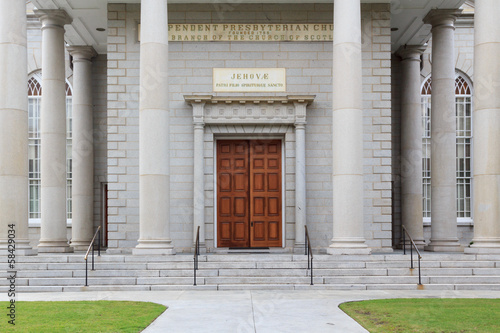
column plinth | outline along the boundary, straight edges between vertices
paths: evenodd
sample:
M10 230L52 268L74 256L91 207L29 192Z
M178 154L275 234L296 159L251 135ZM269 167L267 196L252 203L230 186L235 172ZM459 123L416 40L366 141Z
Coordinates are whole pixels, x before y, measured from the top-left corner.
M141 5L141 33L140 56L140 95L139 118L139 181L140 237L137 245L133 250L133 254L138 255L165 254L176 254L170 236L170 203L169 132L168 65L168 21L167 0L142 0Z
M38 246L38 252L70 252L74 250L68 245L67 232L66 186L66 111L64 35L64 24L70 24L72 20L64 10L36 10L35 13L39 18L42 24L42 81L43 93L41 103L40 121L41 155L41 215L40 242Z
M332 104L332 115L333 125L332 129L333 157L333 236L331 244L327 250L328 254L368 254L372 251L365 245L363 218L363 118L361 38L361 21L360 0L335 0L334 5L334 30L332 80L333 91Z
M420 78L420 57L425 50L427 46L417 45L401 47L397 53L402 59L402 79L404 88L401 94L401 151L402 223L408 231L410 235L419 249L423 249L425 245L423 230L422 166L422 134ZM410 245L410 240L406 236L406 246Z
M86 251L92 239L94 231L93 224L93 202L94 198L93 187L94 170L93 149L93 113L92 90L92 66L91 59L97 55L96 51L90 46L70 46L66 48L73 58L73 99L72 166L72 233L71 246L76 250Z
M425 249L431 251L463 251L457 236L456 189L456 127L455 94L454 23L461 10L431 10L428 15L424 18L424 22L432 25L432 36L433 40L432 57L433 61L432 65L431 128L431 241Z
M474 86L475 90L473 116L474 149L473 172L474 236L470 248L465 249L466 253L500 254L500 152L498 148L498 142L500 142L500 96L497 91L500 86L500 20L500 8L497 1L491 0L476 0L474 23L475 34L474 43Z

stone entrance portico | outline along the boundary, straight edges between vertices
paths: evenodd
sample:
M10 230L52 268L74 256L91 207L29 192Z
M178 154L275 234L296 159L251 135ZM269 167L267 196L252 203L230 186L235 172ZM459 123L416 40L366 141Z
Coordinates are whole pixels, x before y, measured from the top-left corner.
M264 139L276 136L282 138L285 147L284 152L285 167L283 171L287 176L283 190L285 197L284 201L289 203L291 198L290 192L295 189L295 201L293 205L286 204L284 211L295 208L295 221L292 214L284 214L285 218L283 232L283 237L287 234L285 229L290 228L295 231L295 239L284 239L283 246L302 250L304 245L304 232L306 205L305 190L306 179L305 164L305 143L306 107L313 102L315 96L305 95L273 96L242 96L186 95L185 99L193 108L194 138L195 161L194 166L194 202L195 212L193 224L193 231L200 225L200 240L203 245L207 246L205 239L207 235L201 232L207 229L205 225L209 220L211 225L210 230L215 230L214 207L207 199L216 197L212 185L215 181L213 169L207 166L214 163L214 143L217 137L223 137ZM215 231L210 236L213 242ZM216 244L212 243L210 247L214 248ZM295 164L291 163L295 156Z
M317 5L309 2L278 5L232 3L220 8L213 4L171 4L166 0L143 0L138 3L94 2L106 15L102 27L90 19L86 1L74 0L71 5L33 0L26 31L26 1L0 1L0 185L0 247L7 247L9 225L15 224L18 253L32 254L35 245L40 253L80 251L86 248L96 226L107 222L110 252L166 255L190 251L199 226L202 246L209 251L216 248L214 142L223 138L250 140L258 136L283 141L283 251L296 251L304 245L304 225L309 227L317 250L331 254L367 254L373 251L390 252L401 243L399 228L404 224L420 247L432 251L454 251L472 253L499 253L500 244L500 180L499 126L500 29L498 4L492 0L467 1L466 12L462 1L429 1L429 8L416 10L403 0L398 14L385 2L338 0ZM459 233L466 227L457 222L457 146L455 72L465 69L464 62L474 60L474 67L466 72L472 88L468 104L473 114L474 137L467 138L473 147L468 188L472 188L469 231L466 238ZM283 69L286 91L238 92L222 96L213 87L213 68L257 69L262 68ZM229 38L215 42L171 39L168 24L188 29L204 24L223 29L228 22L235 33L250 22L259 28L247 31L278 36L278 29L303 29L294 40L237 40ZM432 186L430 227L422 223L422 129L420 85L423 76L432 77L431 162ZM34 165L26 123L36 118L35 111L24 103L27 79L35 74L42 78L40 129L40 171ZM69 162L67 146L65 82L73 84L73 159ZM307 29L329 29L333 22L333 39L303 41ZM475 21L468 35L455 35L464 24L464 16ZM31 173L40 174L40 195L25 191L36 189ZM95 118L97 102L103 104L102 119ZM40 204L40 208L33 217L24 210ZM414 23L403 33L402 17ZM91 91L100 79L108 89ZM97 127L103 128L101 142L95 142ZM67 180L68 163L72 163L72 180ZM42 220L36 233L33 219ZM110 189L108 194L96 190L99 186ZM108 201L100 207L102 194ZM266 27L259 26L266 14ZM67 198L71 184L72 202Z

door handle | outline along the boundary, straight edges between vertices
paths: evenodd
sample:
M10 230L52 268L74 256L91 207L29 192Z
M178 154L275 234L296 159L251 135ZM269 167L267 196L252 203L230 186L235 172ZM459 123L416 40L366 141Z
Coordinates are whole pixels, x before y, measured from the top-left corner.
M254 222L252 220L251 225L252 228L254 226Z

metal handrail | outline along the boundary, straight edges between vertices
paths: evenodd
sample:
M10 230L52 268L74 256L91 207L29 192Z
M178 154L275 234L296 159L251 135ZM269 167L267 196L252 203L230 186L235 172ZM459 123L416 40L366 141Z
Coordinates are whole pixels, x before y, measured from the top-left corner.
M200 226L198 226L197 229L196 239L195 243L194 258L193 256L194 264L194 270L193 268L194 274L194 284L192 285L196 286L197 285L196 280L196 272L198 269L198 257L200 252L199 247L200 247L199 236L200 230Z
M406 255L406 240L405 235L407 235L410 241L412 246L410 246L411 260L411 269L414 269L413 260L413 249L414 247L418 255L418 263L419 281L418 285L422 285L421 280L421 259L422 257L419 251L412 238L407 230L404 225L402 225L403 233L403 247L404 255Z
M307 226L305 226L305 255L307 255L308 259L308 265L307 270L311 269L310 270L310 274L311 280L310 285L313 285L313 255L312 251L311 244L309 237Z
M94 256L95 242L96 236L98 239L98 256L100 256L101 232L100 234L101 226L98 226L98 227L90 243L87 251L84 258L86 264L85 267L85 286L88 286L88 256L91 249L92 251L92 269L90 270L94 271Z

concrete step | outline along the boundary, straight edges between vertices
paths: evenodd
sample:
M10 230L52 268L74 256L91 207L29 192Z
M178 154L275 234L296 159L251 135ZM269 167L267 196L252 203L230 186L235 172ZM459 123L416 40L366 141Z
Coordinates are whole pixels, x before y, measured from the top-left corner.
M94 266L96 270L147 270L147 264L131 263L130 264L124 263L114 263L104 262L106 263L95 262ZM80 263L47 263L47 270L85 270L85 262ZM90 261L88 264L88 269L90 270L92 266ZM24 266L19 266L22 268Z
M29 279L29 285L32 286L83 286L85 283L85 278L78 278L43 278ZM139 278L131 277L125 277L103 278L97 278L89 278L89 284L96 285L136 285Z
M188 277L138 277L136 283L138 285L188 285L193 284L193 276ZM197 284L203 285L206 284L205 281L208 277L197 277Z
M237 277L246 276L254 277L267 276L275 277L288 276L309 276L309 271L305 269L274 269L271 268L267 269L219 269L219 276L233 276ZM387 276L387 269L314 269L313 272L314 276L334 276L338 275L347 276L366 275L373 276L380 275Z
M453 276L460 275L469 276L473 275L473 268L421 268L421 276ZM418 267L413 269L403 268L390 268L386 271L388 276L418 276Z
M242 269L253 268L257 268L258 263L254 262L199 262L199 269L216 269L233 268ZM161 263L148 263L147 266L148 269L171 270L179 269L184 270L193 270L193 261L189 262L183 262Z
M433 284L496 284L500 283L500 280L498 276L430 276L428 283Z
M391 289L410 290L421 289L462 290L500 290L500 255L469 255L453 253L424 253L422 261L422 286L418 286L418 273L416 255L414 260L415 269L410 269L410 256L398 253L363 256L342 256L314 255L314 286L310 285L310 273L307 269L307 257L301 254L204 254L199 256L199 269L197 273L197 286L193 288L193 255L160 256L104 255L94 258L96 271L90 271L91 263L89 258L89 287L84 287L85 265L82 253L51 255L45 254L27 257L19 256L16 260L17 277L15 289L21 292L107 290L173 290L206 289L210 290L279 289L295 290L306 289L344 290ZM0 287L9 285L7 269L7 257L0 255Z

